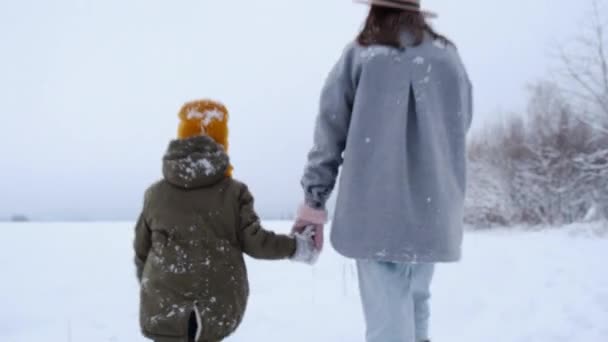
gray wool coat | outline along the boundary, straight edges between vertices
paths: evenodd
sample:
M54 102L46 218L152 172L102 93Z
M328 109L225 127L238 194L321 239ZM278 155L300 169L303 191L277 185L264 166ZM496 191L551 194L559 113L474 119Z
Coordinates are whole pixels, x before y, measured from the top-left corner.
M398 262L452 262L460 259L463 230L463 208L466 179L466 135L472 120L472 85L457 50L453 45L427 36L421 45L412 47L410 37L403 34L404 49L381 46L362 47L356 43L349 44L328 77L322 93L314 138L314 146L310 153L302 181L307 205L323 208L335 185L340 167L341 174L331 236L332 244L339 253L351 258Z

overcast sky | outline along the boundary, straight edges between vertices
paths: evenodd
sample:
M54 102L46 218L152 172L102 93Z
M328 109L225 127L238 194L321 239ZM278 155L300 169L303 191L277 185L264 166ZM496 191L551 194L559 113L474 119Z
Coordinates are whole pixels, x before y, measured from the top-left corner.
M368 9L349 0L232 0L103 0L1 0L0 13L0 219L19 212L34 218L57 220L100 219L132 219L140 209L144 189L161 175L160 161L168 140L175 136L178 108L186 101L199 98L214 98L226 104L231 112L231 153L236 177L249 184L256 197L258 211L267 217L291 213L303 197L298 183L312 137L312 130L323 80L347 42L353 39ZM424 5L440 13L434 26L457 43L474 82L476 108L475 129L482 128L500 112L520 109L525 103L525 84L545 75L550 68L550 49L575 34L586 10L583 1L549 0L471 0L467 1L427 0Z

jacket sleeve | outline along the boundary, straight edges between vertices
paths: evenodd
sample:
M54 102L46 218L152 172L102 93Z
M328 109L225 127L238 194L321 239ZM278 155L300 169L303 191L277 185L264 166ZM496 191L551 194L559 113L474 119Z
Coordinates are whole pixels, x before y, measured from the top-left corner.
M320 101L320 108L316 123L314 135L314 145L308 156L308 160L301 183L304 189L306 204L313 208L320 209L324 207L334 188L339 169L343 162L343 154L346 144L356 90L356 85L358 77L358 71L354 62L355 45L353 44L348 46L340 59L330 73L322 90Z
M279 235L266 230L261 226L261 222L254 209L254 199L247 187L242 185L239 195L240 226L238 232L238 238L243 252L254 258L271 260L276 259L285 259L293 256L296 249L296 243L294 239L286 235Z
M473 92L473 87L472 83L470 79L467 74L466 82L467 100L467 107L466 130L469 131L471 127L473 118L474 107Z
M135 228L135 235L134 244L135 258L136 274L138 281L141 281L144 266L146 262L151 246L151 233L150 228L146 220L145 215L146 207L146 203L144 203L144 209L140 215ZM147 202L147 194L144 202Z

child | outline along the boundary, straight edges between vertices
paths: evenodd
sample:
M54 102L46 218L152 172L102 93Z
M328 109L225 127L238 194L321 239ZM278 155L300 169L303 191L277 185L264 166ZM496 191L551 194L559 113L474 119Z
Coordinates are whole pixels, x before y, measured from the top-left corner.
M234 332L242 321L248 298L248 282L243 253L259 259L289 259L313 264L317 255L311 234L277 235L263 229L254 209L252 196L246 186L231 178L232 170L227 153L228 113L223 105L210 101L198 101L184 105L180 112L179 139L171 142L163 160L164 179L151 186L146 192L143 211L136 226L134 247L137 276L141 286L140 324L144 335L158 342L213 342L220 341Z

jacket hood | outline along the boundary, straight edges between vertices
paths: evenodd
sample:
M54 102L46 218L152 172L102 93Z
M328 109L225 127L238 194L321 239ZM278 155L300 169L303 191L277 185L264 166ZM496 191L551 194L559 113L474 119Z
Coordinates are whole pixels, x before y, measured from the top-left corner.
M230 165L229 157L221 146L207 136L197 136L191 138L171 141L163 160L163 174L165 179L171 184L182 188L189 189L212 186L225 178Z

